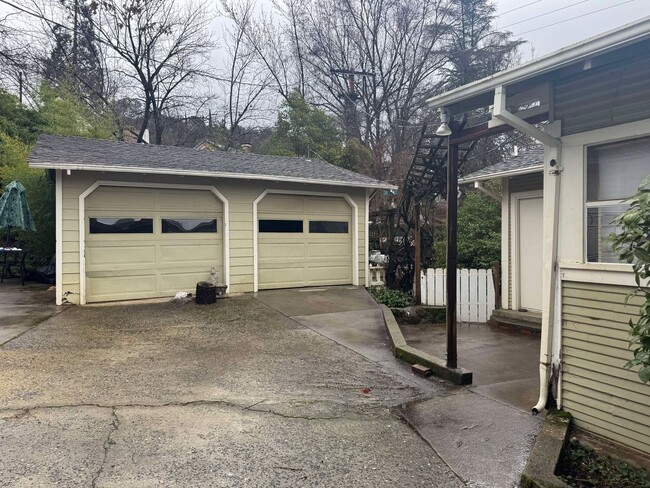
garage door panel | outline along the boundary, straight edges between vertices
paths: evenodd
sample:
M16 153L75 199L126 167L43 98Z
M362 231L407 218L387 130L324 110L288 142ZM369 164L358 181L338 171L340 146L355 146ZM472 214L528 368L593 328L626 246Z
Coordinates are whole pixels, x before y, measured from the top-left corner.
M154 273L144 275L104 277L100 279L89 280L87 284L87 293L96 301L107 301L128 298L143 298L155 296L155 285L156 277Z
M164 211L172 211L177 212L185 209L190 211L214 208L215 196L210 191L192 190L182 190L184 191L162 189L156 192L157 198L157 209Z
M207 267L217 264L221 264L222 258L222 246L215 244L199 244L190 242L185 244L159 245L160 253L159 262L164 264L177 263L185 263L199 262L206 266L206 263L212 263Z
M328 242L324 243L310 243L308 246L308 258L319 258L323 257L330 258L340 258L347 263L350 263L351 257L350 242Z
M341 198L323 197L308 197L306 200L305 209L305 213L309 214L334 216L338 215L347 216L350 214L350 207L348 203Z
M300 268L286 269L280 269L276 270L270 269L264 269L259 271L259 283L265 283L264 289L279 288L285 288L303 286L307 278L305 269L301 267Z
M102 187L87 197L85 205L87 210L124 209L153 210L155 207L155 194L153 190L131 188L115 187Z
M120 246L116 245L106 246L88 246L86 250L86 260L90 264L89 269L105 266L119 266L139 264L155 265L156 246L148 244L146 245L124 245Z
M289 213L294 214L305 214L305 200L303 197L299 197L283 195L267 195L258 205L258 212L268 214L278 213L281 214Z
M258 257L259 255L260 261L266 260L272 260L288 262L294 261L297 259L304 259L306 256L306 244L302 243L290 243L284 242L280 239L276 241L260 240Z
M348 284L350 281L350 270L349 266L323 266L319 267L315 266L309 266L307 273L307 278L309 281L325 283Z

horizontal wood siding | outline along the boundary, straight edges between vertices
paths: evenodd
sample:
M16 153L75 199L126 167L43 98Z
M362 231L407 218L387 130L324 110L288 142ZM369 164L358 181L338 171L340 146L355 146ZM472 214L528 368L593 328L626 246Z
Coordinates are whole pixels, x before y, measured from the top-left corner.
M555 117L562 120L562 135L568 135L640 120L650 117L650 45L646 40L631 50L628 50L630 57L600 66L596 62L594 66L555 84Z
M349 195L358 207L358 220L359 284L364 285L367 258L365 254L365 190L356 188L274 182L208 178L86 172L74 172L70 175L62 174L63 208L63 267L62 292L71 303L78 303L80 290L79 275L80 258L79 253L79 196L97 180L192 185L212 185L228 199L230 207L230 292L251 292L253 288L253 201L266 189L313 192L344 193Z
M541 191L543 188L543 174L541 170L540 172L511 177L509 181L509 190L511 194L514 193L532 191Z
M635 371L624 368L625 363L632 358L628 340L629 320L637 321L641 298L635 298L625 305L625 298L631 289L625 287L590 283L563 282L562 293L562 351L563 367L562 398L563 408L573 415L576 426L650 455L650 385L644 385L639 379Z

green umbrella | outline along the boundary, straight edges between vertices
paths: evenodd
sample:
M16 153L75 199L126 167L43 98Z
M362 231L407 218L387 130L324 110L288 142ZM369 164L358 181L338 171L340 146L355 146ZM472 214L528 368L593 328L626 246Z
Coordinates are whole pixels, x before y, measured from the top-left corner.
M0 228L13 228L21 230L28 230L35 231L35 225L26 198L26 191L23 185L18 181L12 181L6 187L4 192L0 197Z

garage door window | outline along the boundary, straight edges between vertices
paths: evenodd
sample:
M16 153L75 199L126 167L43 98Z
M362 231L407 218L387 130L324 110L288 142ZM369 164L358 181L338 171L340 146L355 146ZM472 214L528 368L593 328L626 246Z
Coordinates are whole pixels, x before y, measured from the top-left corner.
M89 228L90 234L149 234L153 233L153 218L103 218L89 218Z
M303 220L259 220L259 233L303 233Z
M217 232L217 219L168 219L162 218L162 233L213 233Z
M348 222L340 221L309 221L309 233L339 233L348 234Z

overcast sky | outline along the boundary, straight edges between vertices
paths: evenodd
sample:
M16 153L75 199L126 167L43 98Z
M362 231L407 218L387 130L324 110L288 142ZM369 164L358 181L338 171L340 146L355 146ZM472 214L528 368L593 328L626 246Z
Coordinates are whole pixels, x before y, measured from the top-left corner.
M533 48L535 57L544 55L574 43L634 21L650 14L650 0L495 0L498 11L496 22L496 28L508 30L529 43L521 48L524 61L530 60Z

